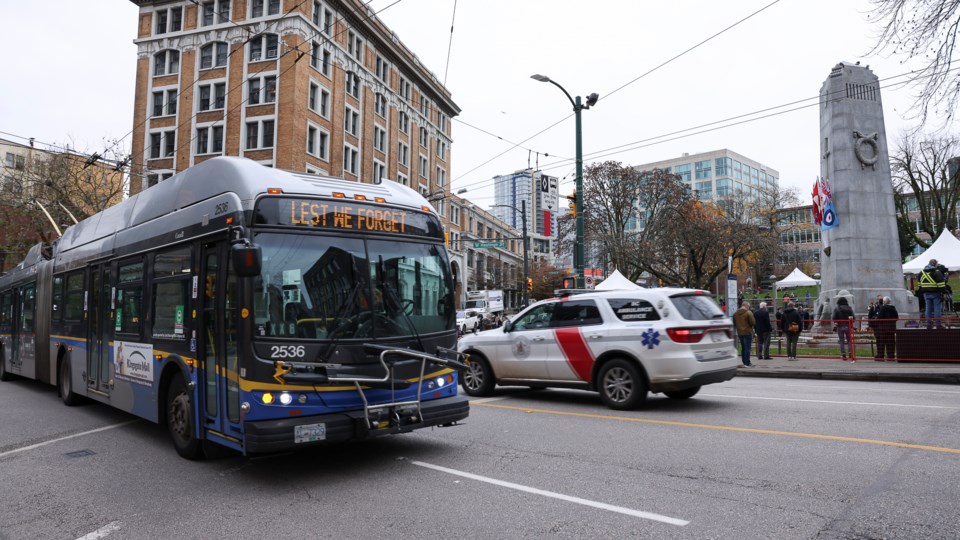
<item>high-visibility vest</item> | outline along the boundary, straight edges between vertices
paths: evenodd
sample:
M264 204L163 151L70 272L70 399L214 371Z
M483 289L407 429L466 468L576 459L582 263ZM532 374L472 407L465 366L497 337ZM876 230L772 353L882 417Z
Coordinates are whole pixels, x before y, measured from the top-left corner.
M919 284L921 289L943 289L946 283L942 281L936 281L934 277L929 271L923 270L920 274Z

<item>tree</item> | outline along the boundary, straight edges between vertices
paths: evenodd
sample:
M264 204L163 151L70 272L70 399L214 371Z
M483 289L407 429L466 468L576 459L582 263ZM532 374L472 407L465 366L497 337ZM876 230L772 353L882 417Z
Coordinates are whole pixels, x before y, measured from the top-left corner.
M905 134L899 143L897 151L891 158L891 170L895 191L895 202L897 210L898 228L914 243L926 249L932 244L944 229L957 226L957 206L960 201L960 178L956 166L952 167L950 161L960 153L960 142L956 136L923 136L915 134Z
M26 160L22 168L6 170L1 182L6 195L0 202L0 229L4 230L0 238L0 250L9 262L18 262L30 246L38 242L48 243L58 237L57 228L61 231L68 225L72 225L74 217L79 221L123 200L124 178L117 161L110 162L97 155L89 156L72 152L52 152L35 150L31 159Z
M588 238L600 246L604 256L630 280L635 281L645 272L663 284L707 289L726 268L728 255L753 268L761 259L774 251L779 232L772 224L778 197L751 196L739 191L701 202L679 176L662 170L640 171L613 161L589 166L584 177L585 223Z
M948 124L960 103L960 74L954 66L954 55L960 24L960 0L872 0L873 7L871 17L882 26L882 31L872 52L891 50L896 54L905 54L909 59L922 58L925 65L911 76L911 81L918 88L917 101L914 106L923 124L936 112L944 116L944 125Z

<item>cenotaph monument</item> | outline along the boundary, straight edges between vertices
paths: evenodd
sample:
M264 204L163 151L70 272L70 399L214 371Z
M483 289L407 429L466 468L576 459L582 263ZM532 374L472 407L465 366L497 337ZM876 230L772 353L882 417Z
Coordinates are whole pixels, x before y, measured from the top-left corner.
M822 231L821 276L821 291L814 311L815 319L830 319L838 297L845 296L857 315L866 314L870 302L879 295L888 296L901 315L917 313L917 299L904 286L902 266L879 80L868 67L841 62L834 67L820 90L820 131L821 175L829 181L837 226Z

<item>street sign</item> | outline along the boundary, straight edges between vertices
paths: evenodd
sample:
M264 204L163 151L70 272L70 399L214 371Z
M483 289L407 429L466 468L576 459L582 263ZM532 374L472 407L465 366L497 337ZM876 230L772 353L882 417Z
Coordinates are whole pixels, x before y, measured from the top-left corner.
M477 249L486 248L506 248L506 243L505 239L500 241L473 242L473 247Z

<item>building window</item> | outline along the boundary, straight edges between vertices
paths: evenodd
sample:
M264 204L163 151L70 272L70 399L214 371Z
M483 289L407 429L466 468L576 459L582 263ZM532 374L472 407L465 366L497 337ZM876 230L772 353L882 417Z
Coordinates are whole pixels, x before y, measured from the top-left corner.
M442 133L446 133L447 118L445 114L439 111L437 115L438 119L438 128Z
M266 15L275 15L279 13L281 4L280 0L251 0L251 18L256 18L264 16L264 12L265 4L267 10Z
M446 171L442 167L438 166L436 169L436 176L435 181L437 186L444 186L446 181Z
M378 161L374 160L373 165L373 184L381 184L386 174L386 166L382 163Z
M201 154L222 153L223 149L223 126L210 126L197 128L196 137L196 154Z
M358 99L360 98L360 80L356 73L348 71L345 78L346 82L346 86L345 89L347 93L354 97Z
M358 175L358 150L348 145L344 145L343 162L343 167L344 173L350 173L354 175Z
M176 130L169 130L164 132L163 131L164 148L163 153L163 157L170 157L174 156L176 148Z
M321 26L323 33L329 36L333 36L334 22L334 16L333 11L328 8L324 8L322 18L322 22Z
M428 157L421 155L419 157L419 173L420 177L425 179L429 179L428 170Z
M403 142L398 142L398 160L399 164L405 166L409 166L409 146Z
M409 134L409 115L405 112L399 112L399 129L402 133Z
M223 109L225 106L225 93L226 89L224 81L219 83L204 84L199 86L199 91L198 110L202 112L217 109Z
M331 55L330 51L322 49L320 44L316 42L313 42L312 47L311 62L311 66L319 71L329 78L330 75L331 59Z
M172 8L159 10L155 12L155 34L161 34L179 31L182 29L182 7Z
M308 124L307 143L307 153L324 160L328 160L329 135L322 129L312 124Z
M277 78L274 74L270 76L259 77L248 80L248 104L253 105L271 103L276 102L276 82Z
M215 24L225 23L230 21L230 0L212 0L201 3L201 26L209 26Z
M250 150L268 148L274 147L274 120L261 120L259 121L251 121L246 123L246 149Z
M147 187L151 187L156 185L160 182L172 177L174 173L172 172L161 172L153 172L146 175Z
M386 84L389 84L389 78L390 66L383 58L378 55L376 59L376 74L377 78Z
M430 104L428 99L421 95L420 98L420 112L423 117L427 119L428 123L430 120Z
M377 93L375 97L375 110L376 114L382 117L386 117L386 112L387 102L386 98L382 93Z
M152 93L153 103L153 117L157 117L176 114L177 110L177 99L178 93L177 89L158 90Z
M348 51L349 55L355 58L363 64L363 39L352 31L348 31Z
M450 210L450 219L453 224L459 225L460 221L460 207L455 205L451 205Z
M228 56L228 47L226 42L214 42L201 47L200 64L200 69L208 69L214 67L222 67L226 65Z
M344 117L344 131L355 136L359 136L359 126L360 120L359 113L350 106L345 106Z
M398 172L397 178L397 182L401 184L409 187L410 185L409 178L404 174L399 174Z
M275 34L264 34L251 39L249 46L249 61L259 61L265 59L272 59L277 57L278 53L278 36Z
M446 142L439 137L437 139L437 156L441 159L445 160L446 146Z
M428 140L428 133L426 127L419 127L419 143L422 149L427 149L429 145Z
M180 56L179 51L173 50L158 51L154 56L154 76L159 76L179 73L179 64Z
M154 133L150 133L150 138L149 155L151 159L156 159L161 157L161 147L162 133L156 132Z
M410 92L411 86L409 82L404 78L400 76L399 83L399 90L398 94L402 97L408 102L410 101Z
M386 153L387 138L385 129L375 124L374 129L374 148L381 152Z

